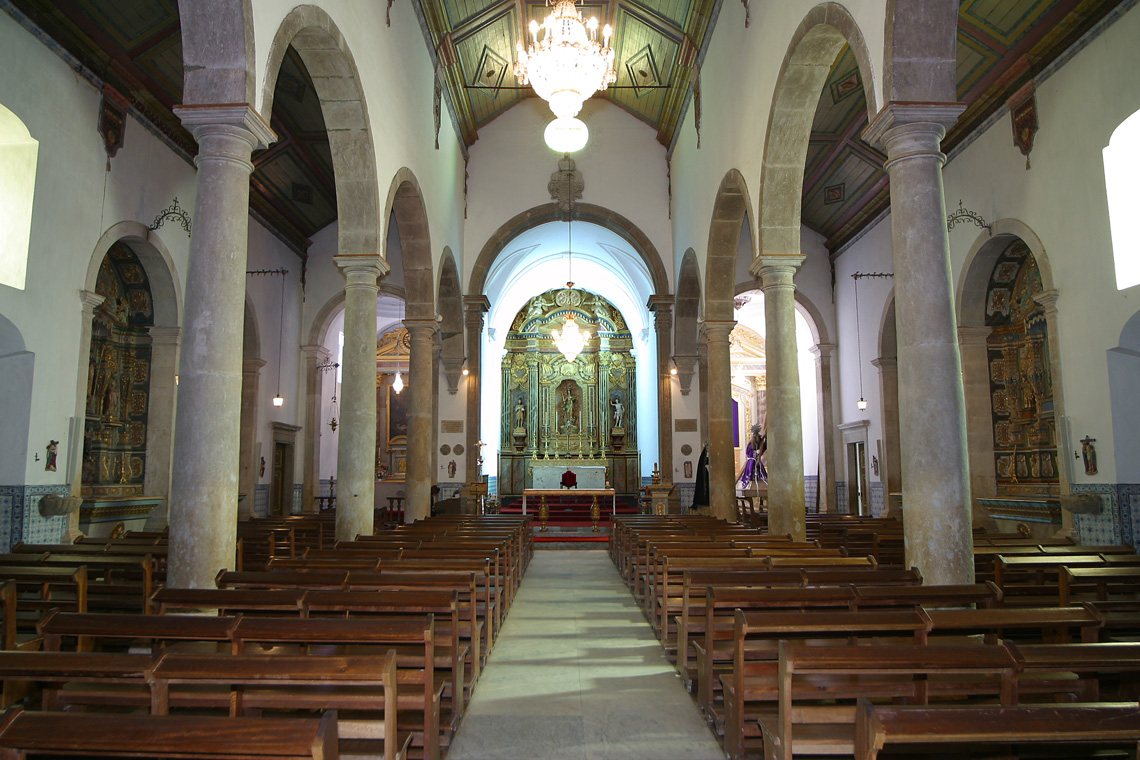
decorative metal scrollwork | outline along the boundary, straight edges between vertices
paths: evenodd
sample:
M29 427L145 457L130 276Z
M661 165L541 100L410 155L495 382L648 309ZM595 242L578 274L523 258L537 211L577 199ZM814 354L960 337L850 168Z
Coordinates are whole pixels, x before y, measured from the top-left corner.
M148 229L152 231L160 229L169 218L178 221L189 237L191 231L192 219L188 212L180 207L177 197L174 197L172 205L159 213L155 218L152 224Z
M981 228L985 229L990 236L992 236L992 226L988 223L977 213L971 210L965 209L961 200L960 200L958 209L947 216L947 228L948 232L954 228L954 226L960 222L970 222Z

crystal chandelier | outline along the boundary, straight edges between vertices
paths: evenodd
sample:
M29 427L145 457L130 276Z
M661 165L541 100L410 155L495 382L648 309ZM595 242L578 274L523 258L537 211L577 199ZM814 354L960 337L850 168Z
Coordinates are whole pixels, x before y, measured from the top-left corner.
M572 312L567 315L562 331L556 329L552 330L555 345L564 356L568 363L572 363L583 350L591 334L587 331L580 331ZM569 287L574 283L567 283Z
M585 100L598 90L603 91L616 80L613 48L609 46L612 29L608 24L604 26L602 43L598 42L598 22L595 17L585 23L573 0L554 0L553 9L542 26L532 19L530 26L532 42L527 50L519 41L514 72L521 85L530 84L538 95L547 102L557 118L547 129L547 141L554 149L568 152L582 147L588 134L585 125L576 118ZM566 135L569 143L552 144L552 135ZM539 39L540 28L546 31Z

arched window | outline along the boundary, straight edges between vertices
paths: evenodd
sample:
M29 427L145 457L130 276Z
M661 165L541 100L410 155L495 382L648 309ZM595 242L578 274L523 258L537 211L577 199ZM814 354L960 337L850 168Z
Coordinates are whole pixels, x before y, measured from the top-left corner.
M1122 290L1140 284L1140 230L1135 223L1135 211L1140 202L1140 189L1136 184L1136 178L1140 171L1140 110L1118 125L1112 135L1108 146L1103 149L1103 155L1113 251L1118 289Z
M0 284L23 290L25 285L31 217L38 149L38 141L32 138L22 121L12 112L0 104L0 230L5 231L0 237Z

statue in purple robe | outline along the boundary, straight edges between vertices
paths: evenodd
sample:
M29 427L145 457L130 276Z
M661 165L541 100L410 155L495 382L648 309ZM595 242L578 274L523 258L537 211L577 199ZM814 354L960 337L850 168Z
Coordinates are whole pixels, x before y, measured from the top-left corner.
M766 436L762 435L762 428L760 424L754 424L751 430L751 436L746 446L746 462L738 480L740 489L745 490L756 485L760 482L767 482L767 472L762 458L767 449Z

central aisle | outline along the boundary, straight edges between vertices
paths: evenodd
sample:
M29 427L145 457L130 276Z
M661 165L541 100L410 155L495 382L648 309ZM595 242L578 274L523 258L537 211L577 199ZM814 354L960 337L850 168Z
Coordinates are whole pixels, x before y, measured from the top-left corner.
M593 759L720 760L724 755L654 635L604 551L541 551L536 552L447 756L447 760L538 759L580 760Z

